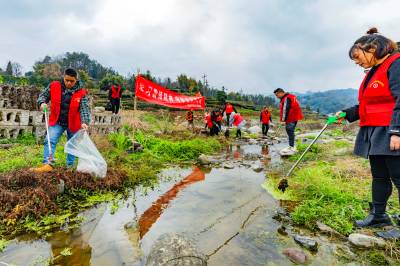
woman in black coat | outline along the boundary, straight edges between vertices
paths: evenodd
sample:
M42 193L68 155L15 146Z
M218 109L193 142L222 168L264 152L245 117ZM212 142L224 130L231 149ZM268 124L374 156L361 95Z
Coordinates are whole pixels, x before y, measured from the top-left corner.
M400 193L400 55L397 51L396 43L380 34L376 28L372 28L363 36L358 39L349 50L349 56L355 63L368 71L359 89L359 104L342 111L346 113L346 118L349 122L360 120L360 130L357 137L354 150L355 154L369 159L372 176L372 201L370 213L366 218L355 222L356 227L364 227L371 226L375 227L391 225L392 221L386 213L387 202L392 192L392 181Z

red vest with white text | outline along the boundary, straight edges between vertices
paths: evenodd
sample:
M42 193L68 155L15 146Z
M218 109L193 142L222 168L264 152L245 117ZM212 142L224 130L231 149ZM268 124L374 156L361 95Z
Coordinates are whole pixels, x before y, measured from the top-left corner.
M284 109L284 104L286 100L286 98L289 98L291 102L290 108L289 110L288 117L286 117L286 123L290 123L298 121L303 119L301 108L296 96L288 93L281 99L280 106L280 121L283 121L283 113L287 111L282 109Z
M88 92L84 89L78 89L72 96L69 108L68 115L68 127L71 132L77 132L81 127L81 119L79 109L81 100ZM51 103L50 108L49 125L52 126L56 125L61 111L62 90L60 81L53 81L50 85L50 99Z
M387 75L388 70L392 63L400 57L400 53L397 53L387 58L378 68L365 88L365 85L367 74L362 83L359 89L359 106L360 126L389 126L395 105L395 99L392 94L389 85L389 81Z

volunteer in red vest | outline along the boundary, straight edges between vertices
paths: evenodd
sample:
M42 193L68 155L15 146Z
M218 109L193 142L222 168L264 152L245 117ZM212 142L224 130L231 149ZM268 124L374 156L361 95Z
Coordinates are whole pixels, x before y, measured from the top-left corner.
M292 94L286 92L281 88L277 88L274 92L275 96L280 99L280 122L285 124L286 130L288 137L289 143L289 147L281 151L287 151L293 153L297 151L295 147L295 130L298 121L303 119L301 108L296 96Z
M191 110L187 111L186 116L186 120L188 123L188 128L192 128L190 129L194 130L194 116L192 108Z
M263 136L267 136L269 128L270 121L271 123L272 121L272 117L270 112L267 107L265 107L261 110L260 117L260 121L262 125L262 132Z
M231 124L229 124L231 120L230 117L233 112L237 113L237 111L233 105L229 102L226 102L223 112L224 113L225 113L227 124L228 122L227 126L231 127Z
M376 28L372 28L363 36L357 39L349 51L350 58L363 69L368 70L359 88L359 104L342 111L346 113L345 119L351 122L360 120L360 129L356 139L354 153L359 156L369 159L372 177L372 202L370 206L370 214L363 220L359 220L355 222L356 227L381 226L391 225L392 221L386 213L387 202L392 192L392 181L400 193L400 55L397 51L397 44L379 33Z
M110 100L112 110L111 110L113 114L118 114L120 107L120 101L122 94L121 88L119 84L115 85L113 84L110 89L109 92L109 102Z
M48 172L53 170L52 162L51 158L53 158L57 143L64 132L66 132L68 141L79 129L87 130L90 123L91 117L88 99L86 90L81 87L76 70L71 68L65 70L62 80L53 81L52 83L41 92L38 98L38 104L43 112L45 107L50 110L49 119L49 135L52 154L49 154L48 143L48 139L46 135L44 145L43 165L32 170L38 172ZM67 167L73 167L75 157L67 153L66 164ZM50 108L48 108L48 104L50 101Z
M237 128L236 134L236 138L241 138L242 134L241 135L241 130L246 124L246 122L242 116L238 113L232 113L231 117L229 118L231 119L230 124L231 124Z

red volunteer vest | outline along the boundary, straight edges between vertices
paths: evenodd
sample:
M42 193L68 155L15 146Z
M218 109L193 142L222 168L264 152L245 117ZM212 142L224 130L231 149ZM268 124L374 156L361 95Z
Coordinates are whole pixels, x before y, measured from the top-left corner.
M244 120L242 116L238 114L235 114L234 116L233 125L236 126L237 126Z
M265 112L264 110L261 114L261 119L263 124L269 124L271 115L270 112Z
M111 90L112 88L112 93L111 97L115 99L118 99L120 96L120 92L121 88L120 86L116 86L112 85Z
M387 76L387 72L392 63L400 57L399 52L387 58L378 68L365 88L364 87L368 73L364 79L359 89L359 106L360 126L389 126L391 121L393 110L395 106L395 99L392 94L389 85L389 81Z
M68 127L71 132L77 132L81 127L81 119L79 111L80 101L88 92L84 89L80 89L75 92L72 96L69 108L68 115ZM50 108L49 125L52 126L56 125L60 114L61 108L62 90L60 81L53 81L50 85L50 99L51 103Z
M205 118L207 125L208 128L212 128L213 126L212 117L211 119L211 114L207 114Z
M225 112L228 114L232 113L234 110L233 105L229 104L227 104L226 107Z
M288 116L286 119L286 123L290 123L298 121L303 119L302 111L296 96L292 94L287 94L281 99L280 106L280 121L283 121L283 112L286 110L283 110L285 101L286 101L286 98L289 98L291 100L291 104Z

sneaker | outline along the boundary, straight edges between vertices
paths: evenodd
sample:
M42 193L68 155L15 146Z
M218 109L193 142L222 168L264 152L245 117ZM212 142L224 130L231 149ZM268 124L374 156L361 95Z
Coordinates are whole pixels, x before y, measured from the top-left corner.
M289 146L289 150L295 152L296 154L297 150L296 147L293 147Z
M41 173L50 172L54 169L53 168L50 164L43 164L42 166L35 168L31 168L30 170L34 172Z
M289 146L290 147L287 147L283 149L279 152L281 156L287 156L294 155L296 151L295 150L294 148Z

